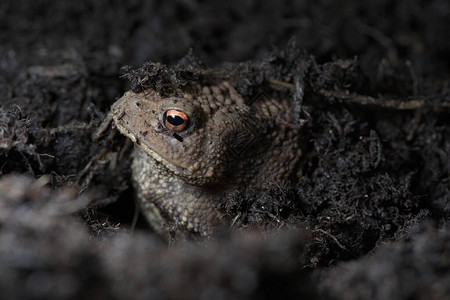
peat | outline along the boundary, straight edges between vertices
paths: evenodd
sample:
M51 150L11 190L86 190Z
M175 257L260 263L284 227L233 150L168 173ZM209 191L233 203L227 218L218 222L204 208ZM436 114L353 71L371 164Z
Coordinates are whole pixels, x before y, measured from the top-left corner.
M330 299L445 299L450 297L450 228L450 90L450 3L444 0L424 1L235 1L95 1L3 0L0 4L0 288L5 299L160 298L245 298L304 297ZM153 234L141 217L135 218L129 168L132 145L109 127L99 136L95 136L112 103L127 90L141 84L160 84L164 88L195 77L197 71L211 68L236 74L234 83L241 93L252 95L268 81L288 82L288 93L300 100L309 114L305 127L307 144L294 185L261 193L251 189L230 194L224 209L240 218L246 229L222 232L216 237L202 243L181 243L170 249ZM167 76L154 76L154 66L160 66Z

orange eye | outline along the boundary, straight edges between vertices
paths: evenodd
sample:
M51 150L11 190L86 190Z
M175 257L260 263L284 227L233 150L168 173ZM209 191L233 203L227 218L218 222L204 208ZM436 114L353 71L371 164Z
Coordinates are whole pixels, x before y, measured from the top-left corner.
M185 130L189 127L190 120L189 116L185 113L179 110L173 109L166 111L163 116L163 123L164 125L168 130L177 132L181 132Z

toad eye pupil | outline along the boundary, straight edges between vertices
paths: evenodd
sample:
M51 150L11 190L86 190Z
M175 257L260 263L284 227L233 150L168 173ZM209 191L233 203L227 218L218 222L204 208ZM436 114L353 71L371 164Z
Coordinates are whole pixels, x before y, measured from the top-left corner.
M177 126L182 125L185 121L184 119L179 116L175 115L170 115L167 117L167 121L171 124L175 126Z

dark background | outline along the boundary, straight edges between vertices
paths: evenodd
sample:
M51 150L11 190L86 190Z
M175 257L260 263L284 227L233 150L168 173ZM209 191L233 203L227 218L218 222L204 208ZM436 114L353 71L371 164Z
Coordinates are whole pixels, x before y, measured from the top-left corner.
M424 1L329 1L325 0L281 1L50 1L1 0L0 9L0 290L4 299L138 299L157 298L227 299L282 298L365 299L448 299L450 295L450 236L448 224L450 213L450 134L449 97L450 51L450 4L447 0ZM286 53L293 39L297 48L314 57L315 66L306 77L311 90L351 77L356 92L373 96L381 101L370 107L339 102L331 97L312 97L305 100L311 107L310 135L303 175L286 195L277 190L262 194L251 190L230 196L233 202L248 208L266 207L266 213L248 213L248 231L222 233L210 242L183 244L169 250L139 218L136 231L131 227L134 211L129 176L129 153L133 147L120 137L93 140L92 136L113 103L130 87L121 70L124 65L138 67L148 60L173 65L191 50L208 67L220 68L223 62L264 61L269 53ZM387 108L382 99L425 99L426 105L408 110ZM270 215L281 208L288 212L281 214L282 231ZM279 60L273 66L288 69L289 60ZM348 59L353 67L345 68L339 59Z

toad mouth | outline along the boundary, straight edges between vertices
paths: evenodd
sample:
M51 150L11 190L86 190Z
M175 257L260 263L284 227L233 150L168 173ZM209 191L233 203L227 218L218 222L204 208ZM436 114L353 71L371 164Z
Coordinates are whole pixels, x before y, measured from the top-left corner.
M137 144L140 148L144 150L144 152L154 159L156 161L163 164L165 166L172 171L177 174L181 171L176 169L177 168L180 169L185 172L188 171L188 167L185 166L166 157L155 150L154 150L146 143L137 143Z
M136 137L136 133L131 129L124 126L116 122L116 126L121 133L130 138L132 142L140 148L148 155L158 162L165 166L169 170L175 174L178 175L182 173L190 173L188 167L172 160L168 158L152 148L147 142L141 140Z

